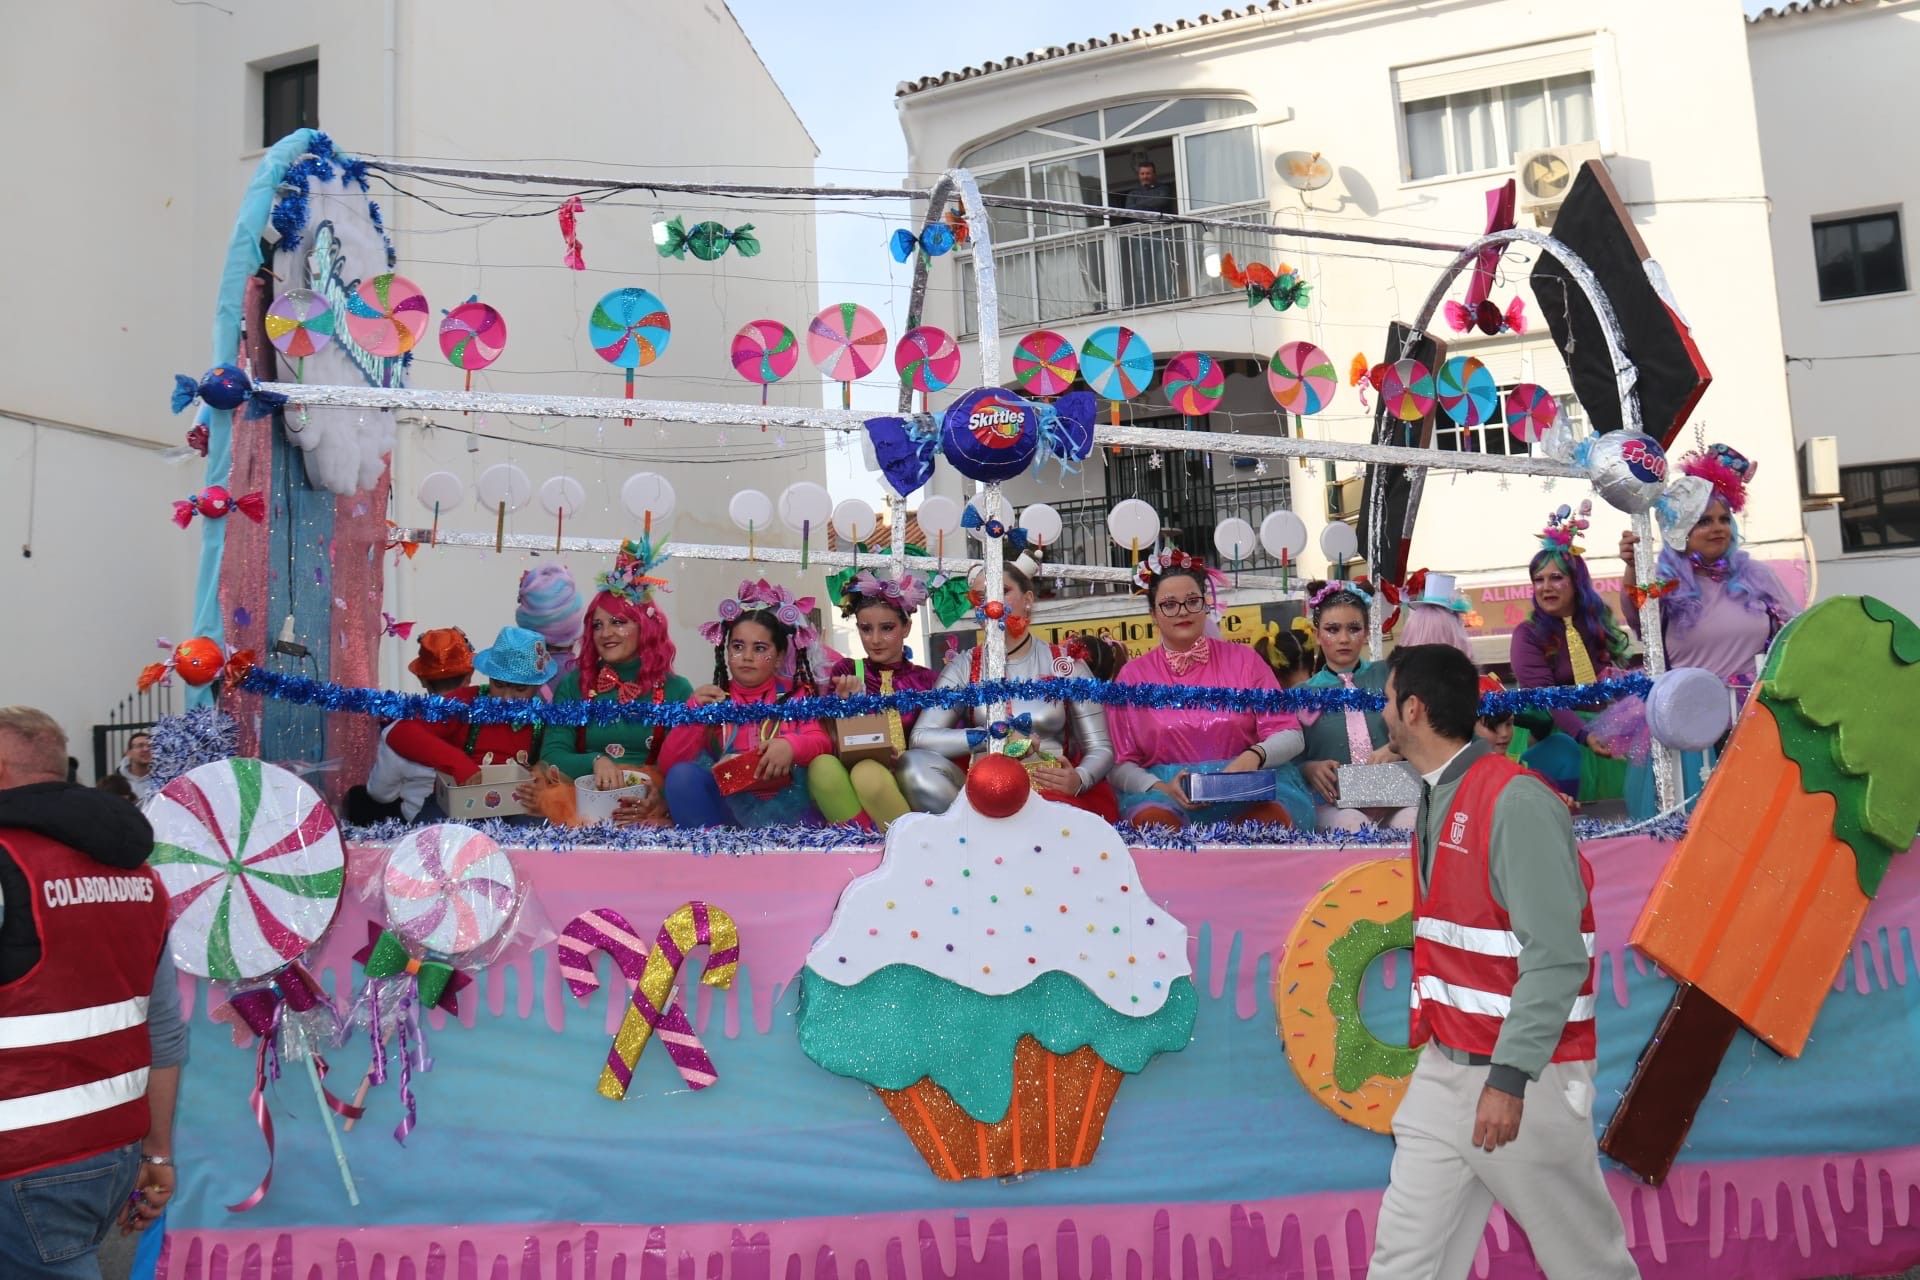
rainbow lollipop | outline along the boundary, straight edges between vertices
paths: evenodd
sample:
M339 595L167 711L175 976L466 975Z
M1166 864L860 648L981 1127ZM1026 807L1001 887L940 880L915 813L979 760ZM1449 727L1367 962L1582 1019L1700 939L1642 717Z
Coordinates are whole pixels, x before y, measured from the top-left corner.
M1499 391L1492 374L1481 361L1471 356L1457 356L1445 361L1436 378L1436 388L1440 406L1453 421L1463 427L1477 426L1491 419L1499 402Z
M951 385L960 372L961 354L953 337L942 329L931 326L921 326L908 331L900 340L895 349L894 362L904 384L922 393L922 412L927 410L927 397L931 392L942 390Z
M1154 372L1154 355L1148 343L1133 331L1123 326L1114 325L1101 328L1093 332L1082 346L1080 357L1081 374L1096 393L1111 402L1110 422L1119 426L1119 403L1138 395L1151 385Z
M1163 380L1163 387L1169 403L1186 418L1204 416L1216 408L1224 395L1224 370L1217 360L1204 353L1188 351L1176 354L1168 361Z
M1426 365L1417 359L1402 359L1386 367L1378 389L1388 413L1402 421L1415 422L1427 417L1435 407L1433 377Z
M413 281L393 273L386 273L361 282L348 292L346 322L349 335L363 350L377 357L397 358L412 350L424 334L429 320L429 306L424 292Z
M305 357L316 353L331 343L335 335L336 319L332 307L324 297L310 290L296 289L280 294L267 309L264 323L269 340L278 351L296 360L296 380L303 380L303 363Z
M503 353L507 338L507 328L500 312L490 305L471 299L449 310L438 329L441 350L450 363L466 372L466 389L471 390L471 373L488 367Z
M1523 383L1515 386L1507 394L1504 406L1507 427L1512 437L1529 444L1536 442L1553 426L1558 414L1558 406L1554 396L1537 384Z
M866 308L850 302L824 308L809 324L807 347L810 359L829 379L841 383L843 391L843 407L850 407L850 385L878 366L886 351L887 333L879 318Z
M1079 357L1071 342L1058 332L1042 330L1027 334L1017 344L1012 359L1016 387L1028 396L1055 396L1071 388L1079 369Z
M761 385L763 406L767 403L768 387L791 373L797 364L799 353L796 337L790 328L777 320L760 319L749 321L733 338L729 355L736 371L743 379Z
M633 398L635 368L652 364L664 353L671 339L671 320L667 309L658 297L647 289L630 287L612 291L599 300L590 316L590 343L603 360L625 371L625 395L628 400Z
M1273 397L1283 410L1298 415L1309 415L1319 412L1332 401L1338 382L1338 374L1328 354L1312 342L1296 341L1282 344L1269 362L1268 385Z

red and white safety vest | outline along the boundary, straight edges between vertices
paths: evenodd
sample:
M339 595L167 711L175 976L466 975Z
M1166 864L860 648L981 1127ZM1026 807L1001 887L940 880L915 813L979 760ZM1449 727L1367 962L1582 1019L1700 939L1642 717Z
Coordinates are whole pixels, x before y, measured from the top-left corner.
M9 1178L119 1148L144 1139L150 1126L146 1094L151 1055L146 1013L167 925L167 895L154 873L107 867L51 839L19 829L0 828L0 840L27 881L31 902L6 902L6 911L32 911L41 947L41 959L19 980L0 986L0 1178Z
M1467 1054L1491 1054L1511 1005L1521 947L1509 916L1493 894L1490 877L1489 845L1496 801L1507 784L1528 771L1503 756L1487 755L1472 764L1459 784L1443 823L1425 888L1415 881L1413 977L1409 1043L1418 1047L1430 1039ZM1590 1061L1596 1057L1594 962L1593 874L1587 860L1576 852L1585 893L1580 922L1587 955L1587 972L1551 1061ZM1424 862L1424 831L1415 831L1415 856Z

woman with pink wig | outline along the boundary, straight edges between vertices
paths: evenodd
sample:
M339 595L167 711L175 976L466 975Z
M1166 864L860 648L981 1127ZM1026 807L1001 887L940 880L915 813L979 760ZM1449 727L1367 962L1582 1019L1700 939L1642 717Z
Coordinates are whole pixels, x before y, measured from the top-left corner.
M1406 619L1396 643L1398 647L1439 644L1455 648L1472 660L1474 655L1463 617L1471 610L1467 600L1457 592L1455 575L1419 570L1409 576L1402 602L1407 610Z

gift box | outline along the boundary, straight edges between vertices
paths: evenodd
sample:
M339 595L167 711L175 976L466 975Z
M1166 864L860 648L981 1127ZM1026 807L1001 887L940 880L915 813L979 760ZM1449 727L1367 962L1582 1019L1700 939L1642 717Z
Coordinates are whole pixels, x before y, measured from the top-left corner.
M1417 806L1421 798L1422 779L1410 764L1403 762L1365 765L1341 765L1338 770L1338 807L1359 809L1374 808L1397 808Z
M529 770L518 762L510 761L504 764L485 764L480 768L480 781L467 785L458 785L446 774L437 775L434 794L448 821L457 822L520 815L528 812L515 796L515 790L531 777Z
M834 744L834 754L847 766L866 760L890 761L894 750L887 717L883 712L838 718L827 722Z
M729 757L713 766L712 772L722 796L732 796L748 790L755 786L758 780L756 775L761 759L761 752L756 749Z
M1251 803L1273 800L1277 792L1277 781L1271 770L1262 769L1244 773L1192 773L1185 775L1184 785L1188 800L1198 804L1231 803Z

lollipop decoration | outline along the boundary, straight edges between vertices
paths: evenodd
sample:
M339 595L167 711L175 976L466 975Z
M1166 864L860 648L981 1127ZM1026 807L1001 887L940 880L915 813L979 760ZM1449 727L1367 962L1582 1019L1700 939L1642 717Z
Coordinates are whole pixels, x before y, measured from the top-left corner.
M296 380L303 381L304 358L323 349L334 340L336 323L335 312L326 298L311 290L293 289L277 296L266 312L264 326L270 342L282 354L295 358Z
M802 536L801 569L806 570L809 562L811 529L823 525L831 518L832 499L824 487L812 482L800 481L789 486L781 494L778 505L780 517L787 527Z
M730 247L742 257L750 258L759 254L761 247L751 223L730 229L716 221L701 221L688 230L679 216L664 224L656 234L657 248L660 256L683 259L689 250L700 261L713 261L722 257Z
M671 339L671 319L665 306L657 296L646 289L630 287L611 291L599 300L589 317L590 343L603 360L625 371L625 397L633 399L635 368L651 365L664 353ZM632 426L632 418L625 418L625 425Z
M765 493L756 489L747 489L736 492L729 504L729 515L736 526L748 534L749 560L756 559L754 544L756 533L766 528L772 515L772 501Z
M1456 356L1443 363L1436 380L1438 401L1443 411L1460 427L1475 427L1490 420L1500 402L1499 390L1492 374L1480 360L1470 356Z
M1110 423L1119 426L1120 403L1139 394L1152 384L1154 372L1154 357L1150 345L1135 332L1123 326L1104 326L1090 334L1080 352L1080 368L1082 374L1095 393L1110 401Z
M503 552L505 515L510 511L517 511L526 504L532 493L531 483L525 472L515 464L501 463L488 468L478 479L476 490L483 505L496 509L496 553Z
M1310 415L1320 412L1332 401L1338 382L1338 374L1327 352L1311 342L1293 341L1278 347L1270 362L1267 381L1270 393L1283 410L1298 415Z
M473 297L447 312L439 328L439 341L442 352L452 365L466 373L465 389L471 391L472 372L488 368L503 352L508 337L504 318L497 309Z
M1188 351L1176 354L1169 360L1163 378L1163 388L1170 404L1187 419L1204 416L1217 407L1224 396L1225 373L1218 360L1204 353Z
M1079 356L1073 345L1062 334L1042 329L1025 335L1016 346L1011 362L1016 387L1027 395L1047 397L1061 394L1071 387L1079 370Z
M578 513L585 501L585 489L578 480L566 475L557 475L550 478L540 486L539 499L544 510L556 518L556 531L555 552L561 551L565 518Z
M424 292L410 279L388 272L357 283L347 293L346 323L349 335L366 353L385 358L398 358L413 350L425 332L429 317L429 306Z
M850 407L852 382L865 376L878 366L886 351L887 335L884 325L874 313L859 304L843 303L823 309L809 324L807 343L809 358L831 380L842 384L843 409Z
M1429 368L1419 360L1408 358L1388 365L1377 386L1389 414L1403 421L1416 422L1428 416L1434 409L1434 383Z
M1516 439L1529 444L1539 441L1556 421L1559 410L1557 402L1550 392L1535 384L1523 383L1515 386L1507 393L1504 403L1504 413L1509 433Z
M411 951L450 957L465 955L490 945L508 924L518 898L511 862L493 840L469 827L439 823L407 834L389 852L381 883L388 928Z
M464 481L455 473L443 470L432 472L422 478L416 490L417 501L432 511L432 522L429 545L437 545L437 528L438 520L443 509L452 509L464 499L466 488Z
M768 387L792 373L797 364L799 353L797 340L792 330L782 322L769 319L750 320L733 338L730 350L732 364L741 378L761 386L763 407L768 401Z
M921 412L927 412L929 394L950 386L960 372L961 354L953 337L942 329L932 326L918 326L904 334L895 348L894 363L904 385L921 393Z

